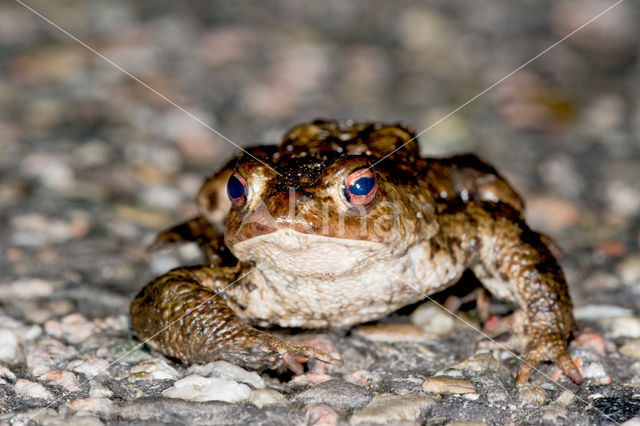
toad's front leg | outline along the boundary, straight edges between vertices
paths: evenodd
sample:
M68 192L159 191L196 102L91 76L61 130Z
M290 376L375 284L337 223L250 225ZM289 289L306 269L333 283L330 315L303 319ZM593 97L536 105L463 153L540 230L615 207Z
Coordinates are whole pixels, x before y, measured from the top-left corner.
M576 327L572 312L572 305L564 275L561 268L540 235L529 228L516 210L507 204L484 202L471 202L447 212L442 221L443 235L457 242L468 255L468 261L474 272L487 288L497 297L517 303L524 312L527 319L526 336L527 343L522 355L524 360L520 367L516 383L521 384L527 382L531 371L542 361L552 361L576 383L582 383L582 376L567 352L567 341Z
M237 317L225 301L225 288L239 284L248 279L241 267L217 267L199 266L177 268L156 279L144 287L132 302L130 310L133 327L138 336L155 349L188 363L204 363L216 360L224 360L250 368L279 368L286 365L298 374L303 370L298 362L299 358L313 358L338 365L340 361L317 349L292 344L250 326Z

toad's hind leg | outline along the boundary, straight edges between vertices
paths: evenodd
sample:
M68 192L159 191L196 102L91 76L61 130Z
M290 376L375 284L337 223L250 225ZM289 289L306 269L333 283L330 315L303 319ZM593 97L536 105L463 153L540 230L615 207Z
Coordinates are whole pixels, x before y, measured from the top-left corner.
M459 245L468 256L467 263L489 291L498 297L517 303L525 314L526 346L522 354L524 361L521 365L516 382L520 384L528 381L530 373L541 361L551 360L576 383L582 382L582 376L567 352L567 341L576 327L572 312L572 305L564 275L558 263L540 235L529 229L514 208L504 203L471 202L453 207L441 216L441 230L450 243Z
M225 287L239 283L247 277L242 277L240 268L199 266L174 269L145 286L131 303L130 313L134 329L139 337L155 349L188 363L204 363L216 360L224 360L250 368L279 368L286 365L297 373L302 373L298 358L313 358L338 365L340 361L316 349L292 344L250 326L237 317L225 301Z

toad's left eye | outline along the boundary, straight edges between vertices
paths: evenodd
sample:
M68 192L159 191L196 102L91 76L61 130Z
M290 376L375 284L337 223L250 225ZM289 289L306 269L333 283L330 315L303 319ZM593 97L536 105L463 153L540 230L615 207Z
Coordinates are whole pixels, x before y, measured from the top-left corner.
M353 204L360 205L367 205L374 200L377 190L377 185L375 176L371 170L367 168L363 168L355 171L348 175L344 182L343 190L346 200Z

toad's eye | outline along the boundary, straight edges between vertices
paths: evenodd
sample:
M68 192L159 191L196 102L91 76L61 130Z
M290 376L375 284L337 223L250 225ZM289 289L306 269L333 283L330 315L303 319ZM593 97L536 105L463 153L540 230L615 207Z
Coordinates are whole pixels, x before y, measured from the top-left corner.
M348 175L344 182L343 190L346 200L353 204L360 205L367 205L374 200L377 190L377 185L375 176L371 170L366 168L363 168L355 171Z
M241 207L246 203L248 194L248 186L245 178L238 172L234 172L230 177L227 184L227 190L228 196L233 206L237 207Z

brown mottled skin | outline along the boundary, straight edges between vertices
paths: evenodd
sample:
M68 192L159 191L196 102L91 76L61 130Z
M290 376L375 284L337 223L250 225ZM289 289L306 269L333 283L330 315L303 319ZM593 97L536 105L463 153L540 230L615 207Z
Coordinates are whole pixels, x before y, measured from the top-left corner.
M465 269L472 269L492 294L520 305L525 318L525 343L517 383L528 382L530 371L542 361L554 361L574 382L581 383L582 377L566 351L567 341L575 328L571 301L563 273L549 247L550 240L528 228L522 216L524 207L521 198L495 170L471 154L442 159L421 158L413 132L402 125L321 121L299 125L287 133L279 146L258 146L234 159L204 183L198 196L199 216L160 234L154 246L183 241L197 241L206 253L209 265L174 269L145 286L131 304L131 317L136 334L161 352L192 364L221 359L252 368L277 368L285 365L300 373L299 359L313 358L340 365L340 361L316 349L292 344L253 327L274 325L300 327L346 326L375 319L454 284ZM352 171L370 167L378 184L374 199L362 207L346 200L343 184ZM232 206L225 187L233 171L245 178L249 191L244 205Z

